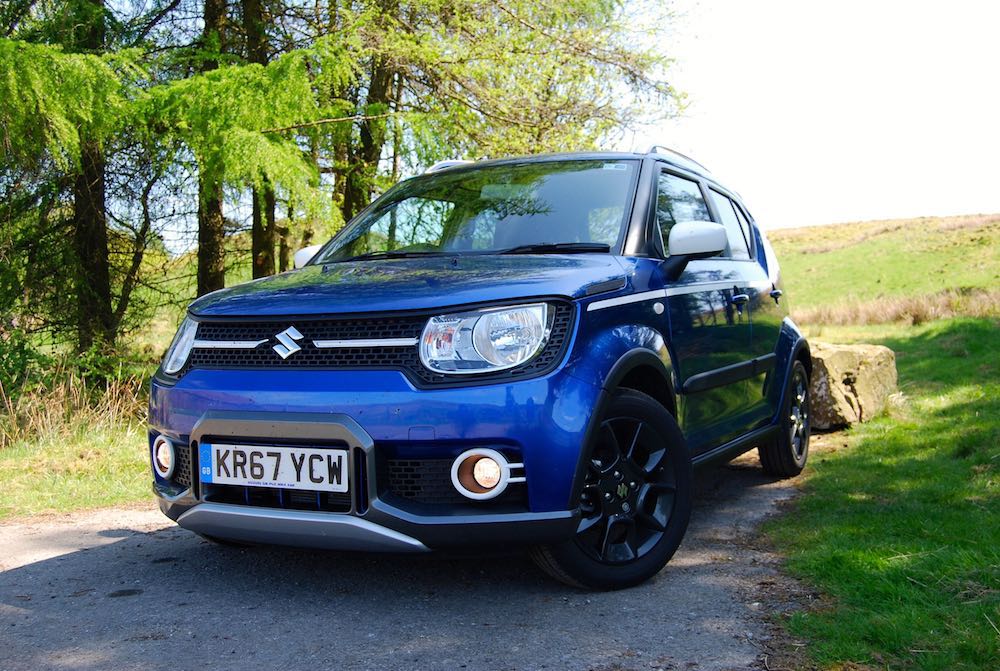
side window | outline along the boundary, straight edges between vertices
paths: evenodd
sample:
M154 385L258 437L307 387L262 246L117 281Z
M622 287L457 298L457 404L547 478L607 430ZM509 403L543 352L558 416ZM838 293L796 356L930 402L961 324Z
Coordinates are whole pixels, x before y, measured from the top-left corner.
M735 211L743 233L746 240L752 256L753 256L754 239L749 222L740 204L733 201Z
M667 243L670 229L676 223L684 221L711 221L711 217L699 186L697 182L664 172L659 175L657 196L656 221L665 255L670 255Z
M726 230L729 243L730 252L729 256L736 260L749 260L750 256L747 243L739 220L732 202L727 196L710 189L709 193L720 215L721 221Z

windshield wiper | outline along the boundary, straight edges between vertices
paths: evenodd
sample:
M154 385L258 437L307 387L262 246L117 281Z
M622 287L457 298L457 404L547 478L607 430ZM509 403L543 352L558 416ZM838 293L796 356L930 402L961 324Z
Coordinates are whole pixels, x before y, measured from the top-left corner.
M610 246L606 244L586 242L565 242L563 243L540 243L520 245L511 248L498 251L497 254L530 254L561 253L571 254L574 253L606 253L610 251Z
M387 250L383 251L376 251L342 259L334 259L329 262L340 262L364 260L386 259L407 258L430 256L443 256L452 255L451 253L439 251L417 251L395 250Z

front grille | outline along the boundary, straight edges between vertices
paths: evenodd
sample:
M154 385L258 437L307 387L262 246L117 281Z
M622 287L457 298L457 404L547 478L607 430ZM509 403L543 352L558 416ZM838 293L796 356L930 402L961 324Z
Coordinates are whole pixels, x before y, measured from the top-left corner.
M229 485L215 485L203 484L205 501L260 507L342 513L351 512L351 497L349 493L320 492L284 489L280 488L248 487Z
M466 385L486 381L520 378L545 373L557 364L565 350L573 317L573 306L567 302L553 303L549 340L544 350L527 365L491 374L456 377L434 373L420 364L417 345L337 348L316 348L313 340L335 340L419 338L430 315L390 317L330 319L291 319L287 321L201 321L198 326L197 339L209 341L266 341L252 349L193 348L184 372L193 369L383 369L401 370L418 386ZM296 343L301 349L283 360L274 349L275 335L292 324L303 336Z
M450 472L452 463L451 459L391 459L387 461L389 486L390 491L405 498L426 503L446 504L469 502L452 485Z
M176 461L175 468L172 479L178 485L187 488L191 486L192 482L192 469L191 446L186 444L180 445L175 443L175 457Z
M468 505L471 501L456 490L451 481L451 467L454 459L386 459L389 492L409 500L425 504L446 505ZM488 500L487 504L521 504L527 507L527 491L524 483L514 483L509 485L505 491L494 499Z

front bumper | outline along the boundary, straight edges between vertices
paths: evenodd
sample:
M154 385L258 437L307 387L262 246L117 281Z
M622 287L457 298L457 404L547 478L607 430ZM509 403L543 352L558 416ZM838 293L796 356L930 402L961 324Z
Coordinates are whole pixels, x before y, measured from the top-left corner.
M361 516L346 514L248 507L239 505L202 502L186 505L160 498L160 509L182 527L201 534L239 541L338 550L416 553L438 549L506 547L554 542L571 538L579 524L576 511L464 516L412 517L390 509L372 510Z
M317 512L290 510L256 509L232 504L200 503L181 514L177 521L180 526L202 534L250 542L267 542L284 545L379 552L424 552L430 549L419 540L357 517Z
M349 550L418 552L441 548L504 546L553 542L572 537L578 524L577 512L570 506L572 482L597 389L566 375L477 388L427 391L386 389L386 377L398 374L386 370L352 375L352 392L329 391L339 374L331 373L319 384L305 384L300 372L293 387L289 374L255 371L252 377L238 371L203 371L173 386L153 385L151 400L151 436L162 433L191 449L193 480L184 487L158 479L153 484L163 512L183 527L208 535L242 541ZM198 445L203 437L226 438L235 442L268 440L300 444L333 443L350 449L351 499L337 512L283 509L267 504L212 499L210 487L198 483ZM422 505L395 496L386 489L384 453L388 450L403 458L416 453L448 459L472 446L498 446L517 453L524 462L528 480L526 497L520 507L461 502L457 505ZM369 393L367 382L384 390Z

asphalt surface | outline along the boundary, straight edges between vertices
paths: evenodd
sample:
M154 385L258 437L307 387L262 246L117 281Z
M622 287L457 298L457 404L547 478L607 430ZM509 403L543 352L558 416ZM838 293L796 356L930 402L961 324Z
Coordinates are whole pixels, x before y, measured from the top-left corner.
M213 545L173 525L155 509L100 511L0 525L0 670L79 669L409 669L558 669L616 671L647 669L763 669L770 631L765 592L781 578L775 557L753 546L754 528L782 500L794 496L794 485L765 477L753 458L699 473L695 511L689 533L673 561L649 584L615 593L586 593L551 581L521 555L470 558L329 553L277 548L236 549Z

